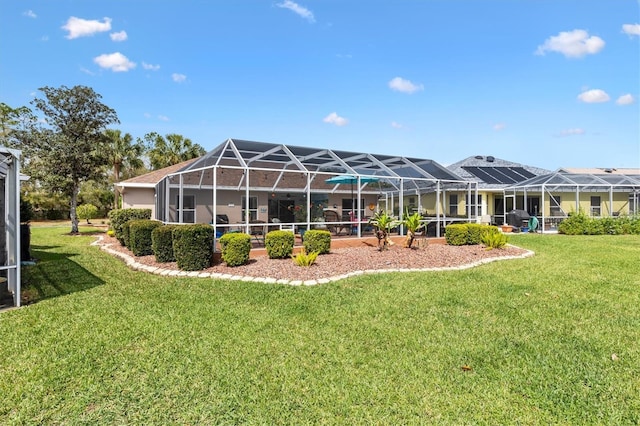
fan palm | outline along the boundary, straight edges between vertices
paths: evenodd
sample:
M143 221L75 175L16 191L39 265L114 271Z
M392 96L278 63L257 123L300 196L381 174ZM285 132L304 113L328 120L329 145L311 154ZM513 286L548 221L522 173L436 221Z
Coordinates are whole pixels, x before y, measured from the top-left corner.
M155 170L170 166L191 159L196 158L205 154L204 148L179 134L168 134L164 137L154 132L145 135L145 140L149 146L149 158L152 168Z

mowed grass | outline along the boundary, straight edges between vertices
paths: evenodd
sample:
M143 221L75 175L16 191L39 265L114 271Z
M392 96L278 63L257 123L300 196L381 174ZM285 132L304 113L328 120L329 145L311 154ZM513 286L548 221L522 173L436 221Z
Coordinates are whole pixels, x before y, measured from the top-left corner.
M313 288L204 279L168 278L130 271L122 262L89 245L95 236L67 236L68 228L32 228L32 255L40 259L36 266L22 268L29 296L40 301L26 308L0 313L0 424L238 424L640 424L640 236L589 236L513 235L512 242L537 252L533 258L497 262L465 271L367 275Z

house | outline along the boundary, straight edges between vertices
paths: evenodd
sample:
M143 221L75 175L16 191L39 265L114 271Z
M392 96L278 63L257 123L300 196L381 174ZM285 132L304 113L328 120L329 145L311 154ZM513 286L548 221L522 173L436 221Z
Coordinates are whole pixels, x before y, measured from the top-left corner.
M518 183L505 188L505 196L532 198L540 201L539 215L542 219L542 230L552 229L571 212L582 211L593 217L632 215L640 214L640 169L627 168L623 169L603 168L561 168L553 172L535 177Z
M160 169L132 178L116 183L115 186L122 200L122 208L148 208L152 210L152 217L155 217L155 188L158 183L168 175L184 168L198 159L193 159Z
M541 207L540 199L532 195L525 198L523 194L505 198L504 189L537 176L549 174L549 170L509 161L491 156L476 155L464 159L446 167L453 173L468 181L477 183L478 194L457 191L449 192L446 198L445 211L449 216L474 214L481 218L482 222L498 225L505 223L505 213L514 209L525 210L531 215L538 215Z
M20 269L21 260L20 239L20 164L21 151L0 146L0 215L2 219L0 226L0 293L6 292L10 294L14 306L20 306L21 300L21 291L20 282L21 278Z
M433 160L381 154L375 154L232 139L228 139L205 155L195 160L115 184L123 196L123 207L148 207L153 209L152 217L167 223L211 223L217 231L240 230L248 232L259 224L268 229L326 227L338 231L343 228L360 235L371 216L380 209L404 212L406 200L413 197L417 208L436 212L442 209L441 191L467 189L475 185L463 180Z

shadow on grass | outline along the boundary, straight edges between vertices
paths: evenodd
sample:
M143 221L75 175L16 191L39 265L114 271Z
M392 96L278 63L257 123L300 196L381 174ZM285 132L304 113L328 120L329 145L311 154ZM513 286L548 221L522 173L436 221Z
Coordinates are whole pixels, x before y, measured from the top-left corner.
M89 289L104 284L104 281L89 272L72 260L75 254L54 252L50 251L61 247L51 246L44 246L32 245L31 250L32 258L37 259L36 264L22 267L22 304L29 304L55 297Z

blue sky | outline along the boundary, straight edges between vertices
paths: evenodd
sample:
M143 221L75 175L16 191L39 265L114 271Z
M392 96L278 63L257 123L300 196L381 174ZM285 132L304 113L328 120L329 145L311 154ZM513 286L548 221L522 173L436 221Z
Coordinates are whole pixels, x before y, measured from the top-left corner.
M151 131L182 134L209 150L229 138L428 158L446 165L473 155L488 155L553 170L562 167L640 167L640 3L636 0L423 0L368 1L304 0L162 1L158 0L28 1L3 2L0 12L0 101L15 107L28 104L42 86L87 85L101 95L103 102L117 111L121 124L116 127L138 138Z

